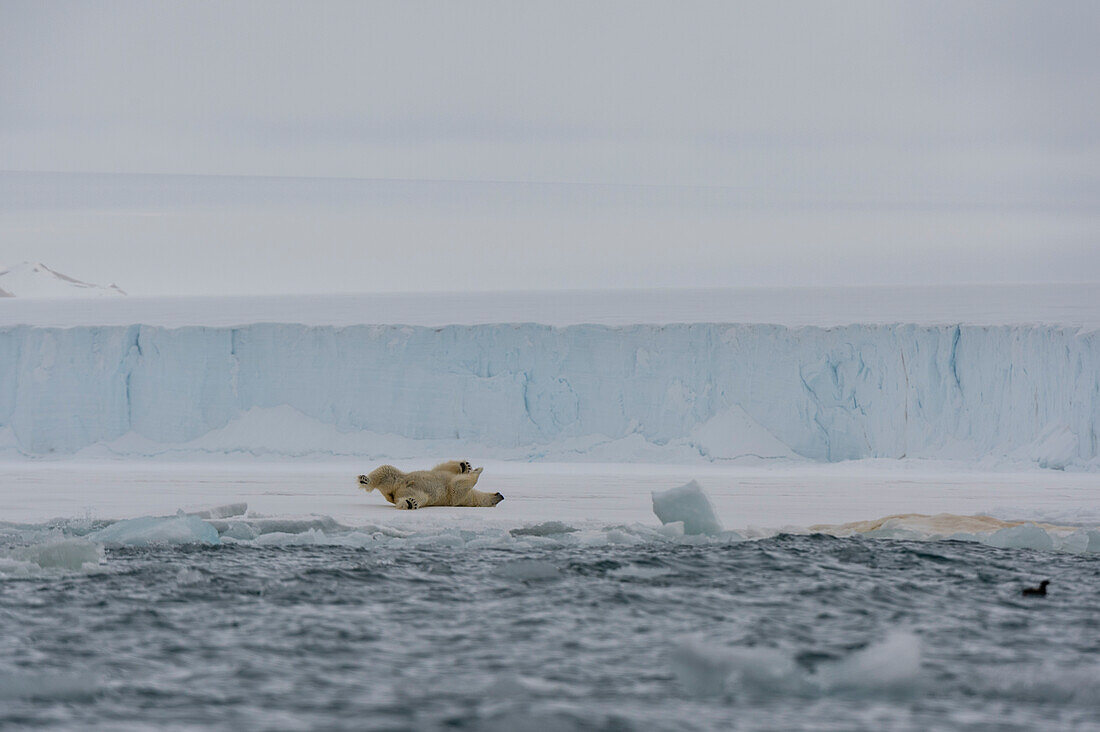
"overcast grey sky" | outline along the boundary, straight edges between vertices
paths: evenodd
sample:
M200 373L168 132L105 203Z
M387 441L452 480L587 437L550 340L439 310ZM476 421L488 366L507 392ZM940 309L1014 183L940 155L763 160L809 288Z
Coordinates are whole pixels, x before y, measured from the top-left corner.
M4 175L0 208L0 263L36 258L80 278L114 281L140 294L172 293L616 287L1100 280L1100 2L639 3L25 2L0 2L0 170L180 175L330 177L450 183L333 185L322 190L285 183L275 196L262 182ZM482 186L488 181L555 185Z

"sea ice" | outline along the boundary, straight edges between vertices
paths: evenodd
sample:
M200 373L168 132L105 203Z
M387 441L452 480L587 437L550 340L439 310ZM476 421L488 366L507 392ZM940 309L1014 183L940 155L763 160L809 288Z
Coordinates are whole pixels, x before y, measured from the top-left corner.
M254 539L261 534L250 523L243 521L231 521L225 522L224 526L215 526L222 538L229 538L237 540L249 541Z
M548 536L552 535L576 532L576 528L565 524L559 521L548 521L510 530L511 535L516 536Z
M684 521L674 521L665 523L663 525L658 531L659 534L670 538L676 538L683 537L685 534Z
M239 519L230 520L212 519L208 522L220 533L225 534L232 531L233 538L243 539L252 538L257 535L273 533L299 534L314 530L325 532L333 532L348 528L342 526L332 518L327 515L301 518L290 517L284 518L252 518L246 521ZM250 531L254 536L246 536Z
M306 546L320 544L326 544L326 537L324 533L312 528L301 532L288 532L276 531L264 533L254 539L254 543L259 546Z
M156 517L150 516L120 521L90 535L88 539L110 545L143 546L154 544L181 544L196 543L215 544L219 543L218 531L210 524L194 516L180 515L173 517Z
M1100 530L1092 529L1080 529L1062 538L1058 545L1059 550L1064 551L1078 553L1100 553Z
M90 571L97 569L104 559L104 551L101 545L83 538L70 538L68 539L52 539L44 542L16 548L7 555L0 555L0 575L11 576L36 576L41 574L43 570Z
M187 514L202 519L223 519L242 516L248 511L248 504L243 502L216 506L203 510L190 512Z
M14 551L14 557L19 560L33 563L44 569L54 568L75 571L99 565L104 557L103 546L84 539L75 538L36 544Z
M721 533L723 529L712 504L700 485L694 480L680 487L652 493L653 511L664 525L676 522L683 522L683 530L686 535L699 534L715 535Z
M1022 525L1000 529L989 536L984 542L990 546L1002 548L1045 550L1054 550L1054 542L1052 538L1045 530L1033 523L1027 523Z

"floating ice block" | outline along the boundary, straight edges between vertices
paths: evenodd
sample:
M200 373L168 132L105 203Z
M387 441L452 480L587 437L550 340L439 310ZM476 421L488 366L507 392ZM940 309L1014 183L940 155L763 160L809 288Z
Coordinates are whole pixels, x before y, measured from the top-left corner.
M215 544L219 543L218 531L212 525L194 516L181 515L173 517L142 517L117 522L87 537L88 539L106 544L133 546L146 546L152 544L181 544L198 543Z
M723 530L714 508L700 485L694 480L683 486L662 491L656 491L652 493L653 508L654 512L663 524L682 522L684 534L701 534L716 535Z
M986 541L988 545L1001 548L1045 550L1054 550L1054 542L1051 536L1043 529L1032 523L1001 529L990 535Z

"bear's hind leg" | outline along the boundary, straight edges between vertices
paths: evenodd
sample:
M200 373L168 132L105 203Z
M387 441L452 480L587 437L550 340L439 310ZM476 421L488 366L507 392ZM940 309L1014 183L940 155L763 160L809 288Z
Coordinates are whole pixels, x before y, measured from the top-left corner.
M489 493L471 489L464 498L458 505L466 507L491 507L495 506L505 499L501 493Z
M480 467L475 469L469 470L451 479L451 483L452 487L456 492L460 493L465 490L471 489L476 485L484 468Z
M393 503L397 509L410 510L414 510L427 505L427 495L422 491L410 486L404 486L396 491L393 498Z
M499 493L489 493L473 490L484 468L479 467L468 473L452 479L452 494L454 498L454 505L466 507L491 507L496 505L505 498Z
M462 461L449 461L439 464L432 468L432 472L445 472L455 474L465 474L471 472L472 467L469 461L464 460Z

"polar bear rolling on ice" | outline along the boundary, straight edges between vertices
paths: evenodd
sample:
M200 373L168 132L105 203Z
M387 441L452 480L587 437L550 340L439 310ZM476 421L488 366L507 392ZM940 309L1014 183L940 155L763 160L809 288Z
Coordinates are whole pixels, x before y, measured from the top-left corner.
M484 468L474 469L468 461L449 461L440 464L431 469L406 473L390 465L380 466L368 475L359 475L359 487L368 492L377 489L385 499L400 509L415 509L432 506L493 507L504 499L500 492L492 494L473 490Z

